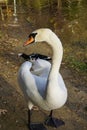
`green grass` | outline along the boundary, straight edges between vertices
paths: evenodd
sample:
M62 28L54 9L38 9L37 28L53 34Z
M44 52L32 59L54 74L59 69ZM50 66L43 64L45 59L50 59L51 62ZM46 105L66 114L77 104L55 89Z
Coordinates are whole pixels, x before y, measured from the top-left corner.
M78 71L87 72L87 63L86 63L83 61L78 61L80 60L73 57L67 57L69 58L65 61L69 64L67 65Z

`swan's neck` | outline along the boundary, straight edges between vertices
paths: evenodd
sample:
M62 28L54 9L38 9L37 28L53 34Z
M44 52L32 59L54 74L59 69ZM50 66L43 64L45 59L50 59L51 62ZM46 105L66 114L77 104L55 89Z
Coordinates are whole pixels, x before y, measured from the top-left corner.
M54 33L50 39L49 38L48 44L50 44L52 48L53 52L52 60L52 64L50 72L48 78L47 86L46 93L46 99L50 104L51 102L50 101L56 102L56 97L58 97L58 91L60 94L61 89L61 85L60 87L58 80L59 71L62 59L63 51L62 45L60 40L59 40L55 34Z
M61 42L55 34L51 36L54 36L50 38L52 39L49 39L48 44L50 44L52 48L53 53L52 60L52 65L49 76L49 79L54 77L58 77L58 75L61 63L62 60L63 50Z

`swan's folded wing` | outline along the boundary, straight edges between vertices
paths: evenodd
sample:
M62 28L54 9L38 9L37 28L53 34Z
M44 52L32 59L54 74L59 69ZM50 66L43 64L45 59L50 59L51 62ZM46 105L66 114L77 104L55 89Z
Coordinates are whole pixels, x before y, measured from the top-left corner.
M51 66L50 62L46 61L47 60L38 59L32 63L32 69L31 73L38 76L47 78L50 70Z
M45 94L46 90L47 79L43 77L38 76L34 76L36 86L39 93L43 98L45 98Z

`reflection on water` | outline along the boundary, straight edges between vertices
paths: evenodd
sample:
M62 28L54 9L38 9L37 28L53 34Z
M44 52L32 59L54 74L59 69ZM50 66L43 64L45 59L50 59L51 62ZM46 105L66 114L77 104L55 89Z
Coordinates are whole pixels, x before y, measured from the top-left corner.
M11 23L13 19L13 22L14 24L19 21L20 24L21 20L23 22L27 21L33 30L34 29L42 27L48 27L52 29L61 36L63 34L64 38L67 39L67 36L73 38L73 36L75 40L81 40L81 38L86 39L87 37L87 32L86 34L87 26L87 0L62 0L34 0L32 3L32 0L21 0L17 1L17 15L16 19L13 15L14 13L13 8L14 10L13 4L14 6L14 1L10 0L9 0L8 5L8 15L4 17L6 18L5 21L8 21L6 22ZM69 42L70 42L70 40L66 41ZM66 35L64 35L65 32Z
M86 4L87 6L87 1L85 0L62 0L64 1L60 0L34 0L32 3L32 0L21 0L17 1L17 10L18 17L24 16L25 14L26 19L32 24L37 24L37 20L39 21L39 25L46 26L50 26L52 27L58 24L58 25L60 29L61 24L64 25L61 22L68 20L68 22L74 21L76 19L80 19L78 18L83 19L81 18L85 19L87 15L87 9L85 8L87 8ZM16 7L12 7L16 5L15 3L14 5L14 0L13 1L11 0L7 0L9 1L8 4L8 17L13 15L14 15L14 10ZM41 20L42 18L42 22ZM85 25L87 25L86 23Z
M77 29L80 25L81 23L81 26L86 26L83 28L87 28L86 20L87 18L87 1L85 0L63 0L65 1L59 0L34 0L32 3L32 0L20 0L18 1L17 2L17 13L19 21L21 17L22 20L22 17L26 19L30 24L32 26L36 28L43 27L49 27L56 30L58 29L62 29L66 23L67 25L68 23L68 27L71 29L72 33L76 33L74 31L74 27L75 25ZM13 5L13 1L11 0L9 0L9 4L12 5ZM11 10L13 11L12 7L10 5L10 12ZM84 25L83 23L84 20Z

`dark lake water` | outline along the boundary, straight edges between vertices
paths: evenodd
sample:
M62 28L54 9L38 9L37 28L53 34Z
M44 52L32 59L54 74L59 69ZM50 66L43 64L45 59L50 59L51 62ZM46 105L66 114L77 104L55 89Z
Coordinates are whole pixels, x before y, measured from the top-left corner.
M13 9L13 2L9 0L9 9L11 7L11 15L7 18L9 19L5 19L5 21L7 20L8 21L12 19L16 21L18 18L19 25L21 21L22 22L25 24L26 21L29 25L29 28L31 28L31 30L39 28L43 28L45 27L50 28L61 36L64 36L63 40L64 39L68 41L66 42L71 42L72 40L77 41L83 40L87 40L87 1L85 0L72 0L72 2L69 1L71 0L63 0L65 1L57 0L34 0L32 3L32 0L28 0L24 1L23 0L17 1L17 19L12 17L13 12L14 14Z
M35 1L29 0L21 0L17 1L16 11L17 15L17 17L13 17L13 13L16 13L12 11L14 10L13 4L13 1L11 0L9 0L8 7L8 17L3 19L5 22L8 21L12 20L15 21L18 19L19 24L20 22L20 21L25 23L26 20L28 24L31 29L42 28L46 27L49 28L54 29L52 30L59 34L57 35L63 35L63 33L69 37L73 38L73 36L75 40L86 40L87 38L87 1L85 0L63 0L65 1L59 0L33 0Z

